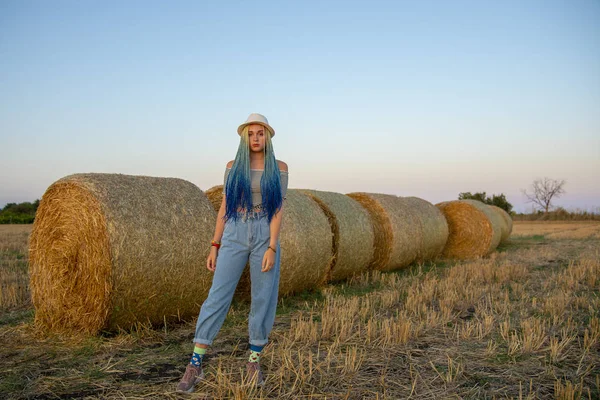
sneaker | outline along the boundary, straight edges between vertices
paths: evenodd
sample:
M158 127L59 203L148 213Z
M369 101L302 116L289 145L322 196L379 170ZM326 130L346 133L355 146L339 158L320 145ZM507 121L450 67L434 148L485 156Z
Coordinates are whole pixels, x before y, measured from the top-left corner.
M200 382L204 377L203 369L201 365L197 367L192 365L193 364L188 364L185 371L184 375L179 383L177 387L177 391L192 393L194 389L194 385Z
M264 383L264 380L262 371L258 362L247 362L246 366L247 378L247 382L255 384L261 387Z

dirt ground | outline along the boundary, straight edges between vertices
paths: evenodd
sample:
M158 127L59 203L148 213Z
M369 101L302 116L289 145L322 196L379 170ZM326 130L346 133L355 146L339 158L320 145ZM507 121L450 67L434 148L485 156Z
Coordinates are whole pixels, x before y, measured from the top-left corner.
M600 222L515 222L512 236L489 257L468 261L440 260L389 273L369 272L347 281L280 300L275 326L262 360L267 382L262 389L247 385L241 372L248 355L247 334L248 303L235 300L225 323L204 364L207 377L190 396L174 392L191 354L195 321L91 337L56 337L37 330L33 323L34 312L29 301L27 266L27 240L31 226L0 226L0 398L19 399L93 398L328 399L510 399L600 399Z

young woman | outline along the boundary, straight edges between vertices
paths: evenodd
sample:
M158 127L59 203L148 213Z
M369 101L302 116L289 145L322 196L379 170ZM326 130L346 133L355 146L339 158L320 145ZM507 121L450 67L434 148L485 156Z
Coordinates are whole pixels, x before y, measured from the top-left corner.
M250 354L246 367L248 381L261 385L264 381L259 362L262 349L267 344L269 334L273 326L277 304L280 269L280 251L279 236L281 225L284 199L287 191L288 172L287 163L276 160L271 140L275 133L264 115L253 113L238 128L240 143L235 159L227 164L224 181L224 195L219 211L207 266L214 274L212 285L207 298L202 305L196 325L194 353L178 386L179 391L192 392L196 383L203 379L202 359L222 325L230 306L233 295L245 265L250 261L251 286L251 308L249 316L249 332Z

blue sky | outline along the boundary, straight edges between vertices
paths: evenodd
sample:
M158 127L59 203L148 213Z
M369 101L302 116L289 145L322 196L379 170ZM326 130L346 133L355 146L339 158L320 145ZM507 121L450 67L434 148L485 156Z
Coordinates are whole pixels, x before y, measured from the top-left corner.
M520 191L538 177L566 179L566 194L555 203L570 208L599 209L600 197L600 1L440 1L304 2L0 1L0 11L0 207L9 202L34 201L56 180L72 173L103 172L184 178L205 189L221 183L226 162L234 157L239 140L235 129L252 111L266 115L277 132L274 141L276 156L290 165L290 188L310 188L340 192L364 191L421 197L434 203L457 198L459 191L504 193L519 212L530 209Z

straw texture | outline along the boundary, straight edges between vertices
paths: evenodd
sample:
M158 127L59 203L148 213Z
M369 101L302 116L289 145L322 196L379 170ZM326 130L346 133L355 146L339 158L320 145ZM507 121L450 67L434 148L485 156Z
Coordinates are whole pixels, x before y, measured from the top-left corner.
M206 196L195 185L181 179L113 174L76 174L60 179L49 187L41 199L30 239L30 280L32 300L36 310L35 323L44 330L78 332L94 334L104 329L129 328L140 322L158 324L173 320L195 317L202 302L209 290L212 276L205 266L216 218L216 214Z
M500 242L501 236L501 226L503 222L499 214L489 206L481 202L474 200L457 200L435 204L445 216L449 227L449 235L448 240L442 254L444 258L467 259L479 257L487 255L494 251Z
M423 199L416 197L404 197L405 201L407 202L412 214L416 216L421 228L422 234L422 240L417 255L417 261L426 261L435 260L441 254L448 239L449 231L446 219L441 211L431 203Z
M279 291L280 296L320 286L325 283L333 252L332 247L333 235L327 218L317 203L299 189L289 189L284 204L283 216L280 234L281 256L281 269Z
M499 214L502 219L501 230L501 243L506 241L509 238L512 231L513 223L512 219L508 213L503 209L499 207L491 205L490 207Z
M375 237L374 255L369 268L385 271L393 270L404 267L412 263L417 257L422 241L422 230L416 216L412 213L409 203L403 198L386 194L357 192L346 194L360 203L369 213Z
M223 185L218 185L212 187L204 192L207 197L211 203L215 211L218 212L220 208L222 202L223 194Z
M339 193L313 190L302 190L319 205L328 219L333 236L332 248L333 252L333 257L328 268L328 281L336 281L343 280L355 274L366 271L373 256L375 236L368 212L355 200L348 196Z

